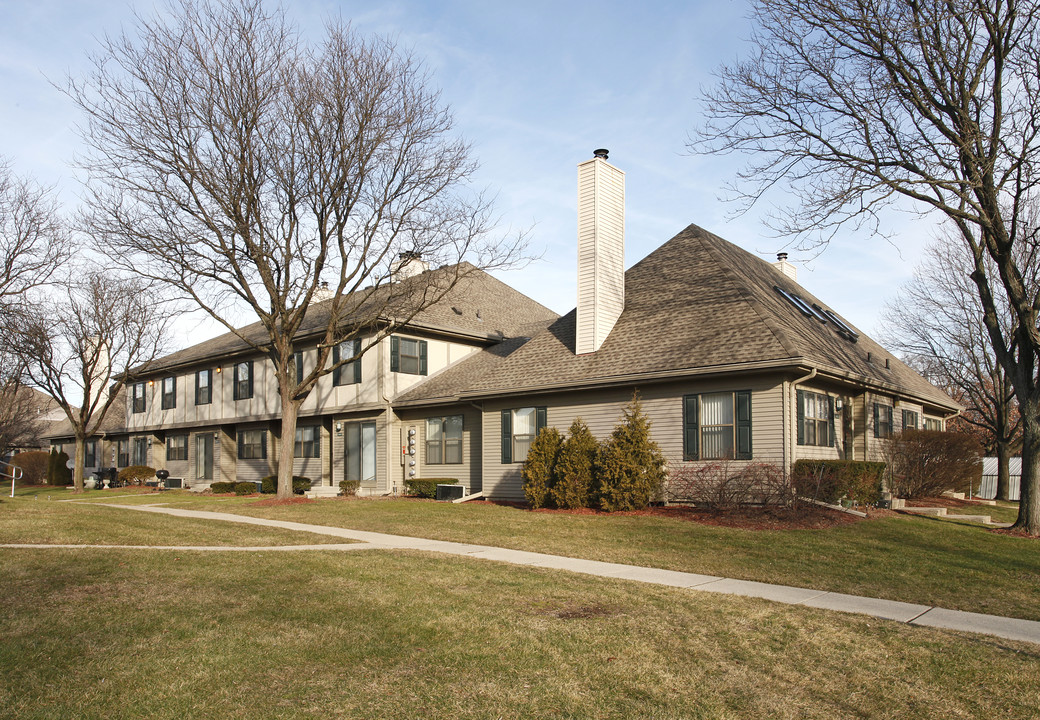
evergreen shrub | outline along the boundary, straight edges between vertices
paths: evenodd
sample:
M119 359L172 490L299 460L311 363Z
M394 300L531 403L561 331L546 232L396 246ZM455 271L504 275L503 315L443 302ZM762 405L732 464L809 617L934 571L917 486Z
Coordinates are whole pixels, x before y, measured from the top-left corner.
M48 461L47 481L49 485L60 486L70 486L73 482L72 472L67 466L69 458L68 454L63 451L60 452L52 448Z
M458 484L459 480L452 478L415 478L405 480L406 493L411 496L433 499L436 498L436 486L439 484Z
M236 483L227 481L212 482L209 488L212 493L217 494L226 494L234 492ZM255 484L254 486L254 492L255 490Z
M237 496L241 496L253 494L257 492L257 487L255 482L239 482L234 484L234 494Z
M521 476L523 480L523 489L528 502L532 509L552 506L553 500L551 492L556 482L556 466L563 444L563 439L559 431L554 427L545 427L540 430L529 448L528 455L521 468Z
M156 469L145 465L132 465L119 470L118 477L119 481L125 485L129 484L140 485L152 480L156 480L155 473Z
M556 507L566 509L586 508L591 504L596 456L600 445L582 418L576 418L572 424L567 437L563 442L556 459L555 472L550 474L556 478L550 490L550 496Z
M645 508L652 502L660 498L665 478L665 458L650 434L650 421L643 411L637 391L623 410L622 422L615 428L610 437L603 445L598 455L595 494L600 508L608 512L637 510Z
M340 494L342 496L356 496L360 486L360 481L356 480L343 480L339 482Z
M292 476L292 486L294 494L302 494L311 489L313 483L309 478L301 476ZM273 494L277 492L277 475L271 475L262 478L261 485L261 493Z

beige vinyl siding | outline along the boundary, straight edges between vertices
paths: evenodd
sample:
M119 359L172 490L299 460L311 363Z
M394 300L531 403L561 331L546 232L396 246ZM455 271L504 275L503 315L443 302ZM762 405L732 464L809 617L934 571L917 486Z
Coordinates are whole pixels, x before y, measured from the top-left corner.
M332 478L330 473L332 448L331 443L331 435L327 421L319 425L319 434L320 458L293 458L293 475L310 478L313 487L332 485ZM304 425L310 426L316 424L307 419L298 423L298 427Z
M884 462L888 444L888 439L874 437L875 433L873 407L875 403L893 408L892 415L892 433L899 432L901 421L899 409L894 407L894 400L889 396L872 393L865 393L866 403L865 408L866 424L867 429L865 436L867 447L866 459L875 462Z
M388 438L388 423L384 413L376 414L355 415L334 417L332 423L332 433L331 484L336 485L346 478L345 443L346 426L350 423L365 422L374 422L376 433L376 461L375 465L376 475L374 483L363 484L358 494L367 495L388 493L387 449L388 443L396 444L396 439ZM336 429L341 423L343 428Z
M259 481L264 477L274 473L276 465L275 459L277 454L277 440L271 432L269 427L265 424L244 424L236 427L236 433L234 451L236 462L236 482ZM238 458L238 433L260 429L266 437L266 458L260 459L244 459Z
M752 438L753 462L784 463L782 386L776 378L731 378L727 383L691 382L643 386L639 388L643 407L651 422L651 434L670 463L683 464L683 395L699 393L752 390ZM565 433L575 418L581 417L598 440L606 439L621 419L623 407L632 399L632 388L536 396L486 402L482 428L483 434L484 492L487 497L506 500L523 500L519 461L504 466L501 462L501 410L535 406L547 406L547 424Z
M478 492L481 488L481 413L475 407L468 406L452 406L428 410L402 412L401 426L404 430L415 427L416 431L417 477L436 478L455 478L471 492ZM463 415L462 452L462 464L428 464L426 456L426 419L452 415Z
M799 431L797 427L798 410L797 403L799 390L829 397L833 402L843 398L842 394L817 386L799 384L792 388L793 392L792 399L794 411L792 415L793 426L792 431L794 454L793 460L806 459L839 459L843 457L843 413L852 412L851 403L843 407L841 411L834 410L833 427L835 436L833 446L799 445L797 441Z

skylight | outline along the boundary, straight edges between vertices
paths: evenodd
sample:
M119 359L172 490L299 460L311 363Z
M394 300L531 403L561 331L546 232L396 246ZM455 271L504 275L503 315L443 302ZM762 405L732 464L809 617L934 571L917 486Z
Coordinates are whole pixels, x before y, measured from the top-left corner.
M822 323L829 323L833 325L838 334L854 343L858 340L859 334L833 312L815 303L810 304L798 295L789 292L778 286L774 286L774 289L802 314L807 317L816 319Z

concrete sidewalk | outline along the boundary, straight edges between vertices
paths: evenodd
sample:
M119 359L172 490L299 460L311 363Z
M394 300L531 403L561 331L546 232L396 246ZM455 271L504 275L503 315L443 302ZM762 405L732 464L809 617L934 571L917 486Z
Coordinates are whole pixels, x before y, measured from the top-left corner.
M442 541L251 517L233 514L152 506L129 506L106 503L95 503L102 506L182 517L216 520L314 533L357 541L347 545L292 546L299 549L346 550L377 549L406 549L465 556L513 564L556 569L596 576L623 579L669 586L758 598L784 603L866 615L915 625L991 635L1014 640L1040 644L1040 622L952 610L916 604L801 588L614 563L603 562L488 546ZM198 549L214 550L219 548L176 547L177 550L190 551ZM276 550L289 548L263 547L252 550ZM245 550L250 548L227 547L222 550Z

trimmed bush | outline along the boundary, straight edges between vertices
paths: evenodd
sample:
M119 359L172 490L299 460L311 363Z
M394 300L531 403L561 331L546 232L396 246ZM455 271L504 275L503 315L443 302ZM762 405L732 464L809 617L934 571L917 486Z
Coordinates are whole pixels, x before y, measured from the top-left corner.
M523 489L528 502L532 509L552 506L553 499L551 493L556 481L556 465L564 441L556 427L545 427L540 430L529 449L527 457L521 468L521 476L523 480Z
M671 500L692 502L715 511L722 511L752 505L790 506L793 499L792 490L781 468L769 463L733 464L727 460L696 465L681 465L670 470L667 487L667 497Z
M293 476L292 480L293 494L302 494L311 489L313 483L309 478L301 476ZM277 492L277 475L263 477L261 483L261 492L270 494Z
M436 486L439 484L458 484L459 480L452 478L415 478L405 480L406 493L411 496L433 499L436 498Z
M134 465L123 468L119 471L118 476L119 481L123 484L129 484L140 485L146 482L156 480L155 473L155 468L143 465Z
M882 481L886 467L885 463L847 460L815 460L803 459L795 462L792 469L792 480L796 493L800 496L833 504L837 504L844 498L859 504L869 505L875 503L880 499L882 490Z
M554 471L555 481L550 491L551 498L556 507L567 509L584 508L590 506L594 472L594 466L599 444L582 418L577 418L573 422L558 454Z
M889 464L891 492L899 497L910 498L937 496L946 491L966 491L970 483L981 475L981 447L976 439L966 434L942 431L909 429L893 435L887 447L886 454Z
M255 482L239 482L234 484L234 494L237 496L241 496L253 494L257 492L257 487Z
M48 459L47 481L49 485L60 486L69 486L73 484L72 472L67 466L69 458L68 454L63 451L59 452L55 449L52 449Z
M596 495L600 508L609 512L643 509L661 496L665 475L665 459L658 446L651 438L649 420L643 411L637 391L630 402L623 410L622 422L614 430L598 454Z
M210 491L216 494L228 494L234 492L235 490L236 483L228 481L221 481L217 482L213 482L209 487ZM254 487L254 492L255 490L255 484Z
M44 451L29 451L16 454L11 461L11 465L22 469L22 485L39 485L45 483L48 477L49 463L49 454Z
M340 496L356 496L360 486L360 481L354 480L344 480L339 482Z

